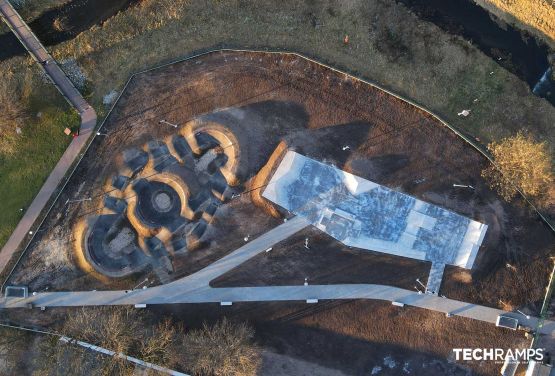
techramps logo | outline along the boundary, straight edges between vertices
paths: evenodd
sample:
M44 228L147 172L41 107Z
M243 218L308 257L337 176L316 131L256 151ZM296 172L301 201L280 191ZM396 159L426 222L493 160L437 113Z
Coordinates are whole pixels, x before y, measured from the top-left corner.
M525 363L531 361L541 362L544 358L544 349L539 348L537 349L513 349L491 348L454 348L453 350L454 356L456 361L493 361L499 363L504 363L505 361Z

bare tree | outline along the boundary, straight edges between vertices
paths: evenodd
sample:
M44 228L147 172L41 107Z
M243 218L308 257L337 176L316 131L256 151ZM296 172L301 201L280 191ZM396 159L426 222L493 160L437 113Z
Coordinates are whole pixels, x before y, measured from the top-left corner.
M232 376L255 375L260 365L260 351L253 343L254 331L247 323L233 323L224 318L211 327L205 323L201 329L191 331L184 336L182 352L182 366L197 375Z
M60 341L58 337L51 336L42 338L39 346L40 356L34 358L35 368L33 374L35 376L48 376L79 375L83 374L90 375L130 375L131 373L111 372L114 368L112 365L112 360L108 357L96 352L90 351L82 347L66 343Z
M28 333L19 331L18 330L4 327L0 327L0 374L21 374L22 370L21 367L31 340L31 337Z
M129 355L154 364L169 368L173 368L172 360L177 359L175 351L179 351L176 340L182 337L182 326L173 324L168 318L153 326L148 323L154 318L143 311L128 307L94 307L71 311L61 329L61 333L68 337L86 342L101 347L119 354ZM55 338L44 344L42 350L41 363L38 367L41 375L55 375L78 374L127 376L134 373L135 365L120 356L110 356L80 347L74 344L61 342ZM159 372L149 370L148 375L155 375Z
M70 311L61 329L61 333L68 337L90 343L118 353L128 354L139 346L135 343L141 340L142 317L137 311L126 307L94 307ZM117 356L109 356L69 343L61 342L57 337L52 337L41 346L41 360L37 366L37 374L44 375L86 374L95 375L111 375L124 376L133 374L134 367L121 357Z
M173 362L176 358L175 351L179 351L178 346L178 339L182 336L183 330L181 325L175 325L169 319L165 319L156 325L151 329L149 329L141 345L140 354L140 358L145 361L171 368L174 366Z
M491 165L482 171L482 176L488 181L489 185L499 193L506 200L510 202L517 192L517 186L525 195L542 200L542 195L545 195L553 179L550 153L545 142L538 143L529 135L519 132L514 136L495 142L489 143L488 148L495 160L495 166Z

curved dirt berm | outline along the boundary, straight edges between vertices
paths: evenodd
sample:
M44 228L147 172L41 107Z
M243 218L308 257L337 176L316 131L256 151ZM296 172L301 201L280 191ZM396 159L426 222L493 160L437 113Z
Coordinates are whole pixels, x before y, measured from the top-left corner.
M217 141L219 147L219 151L223 153L227 158L225 164L219 168L224 176L229 186L235 186L239 184L237 173L240 157L240 146L237 139L230 130L220 124L210 121L206 121L199 119L195 119L185 124L178 132L190 143L193 153L199 156L205 154L205 149L199 141L199 137L202 133L208 135Z

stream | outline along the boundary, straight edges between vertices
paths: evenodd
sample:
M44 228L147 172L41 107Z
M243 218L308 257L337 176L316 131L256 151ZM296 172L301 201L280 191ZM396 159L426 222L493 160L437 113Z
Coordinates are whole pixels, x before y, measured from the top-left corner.
M487 55L494 59L498 64L528 83L533 93L548 100L551 104L555 105L555 83L551 78L551 72L548 60L549 49L544 43L540 42L533 37L508 25L501 26L491 18L488 12L470 0L396 0L411 10L421 18L434 24L453 35L458 35L469 41Z
M61 6L47 10L38 17L29 23L29 26L45 46L52 46L65 41L72 39L82 32L90 28L95 25L100 25L114 15L141 1L139 0L73 0ZM27 53L13 33L9 32L0 35L0 60L5 60L17 55L22 55Z

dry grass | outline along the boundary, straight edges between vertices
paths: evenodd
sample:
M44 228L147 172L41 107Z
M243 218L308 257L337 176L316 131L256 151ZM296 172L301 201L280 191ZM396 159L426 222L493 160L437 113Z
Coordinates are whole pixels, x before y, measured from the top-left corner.
M26 355L29 348L32 337L29 333L23 332L13 329L4 327L0 327L0 374L5 375L14 374L21 374L24 372L24 368L22 360Z
M103 95L123 85L130 73L204 49L219 46L284 49L302 52L375 81L430 108L455 125L485 141L496 140L514 133L526 125L540 140L546 139L555 144L554 134L550 130L555 120L555 109L546 101L534 96L524 82L503 69L464 40L447 34L432 24L423 22L401 5L391 2L354 0L347 6L339 2L322 3L317 1L302 3L291 1L282 2L258 1L255 6L247 1L179 1L168 7L152 0L144 0L141 5L111 18L101 27L96 27L57 47L54 52L57 58L76 57L95 86L94 103L100 104ZM463 119L455 115L463 108L472 108L472 116ZM150 17L152 10L160 10L154 20ZM350 43L346 46L342 39L349 34Z
M30 101L34 91L42 90L44 85L40 77L40 71L29 58L23 57L16 57L6 61L0 61L0 74L2 78L0 82L0 103L2 103L2 110L0 114L0 158L3 156L13 155L17 148L17 137L16 128L24 130L29 121L28 115L33 111Z
M21 90L18 90L19 85L15 74L11 71L4 72L3 79L0 83L0 103L4 104L0 115L0 154L5 155L12 155L16 148L18 134L24 126L27 115L21 99Z
M478 4L504 21L519 28L527 31L534 35L538 36L553 48L555 48L555 2L548 0L473 0Z
M88 31L79 35L56 50L58 56L82 56L108 49L133 38L153 30L159 29L163 27L173 20L177 20L183 17L187 2L186 0L145 0L124 12L119 13L109 19L101 26L95 25Z

